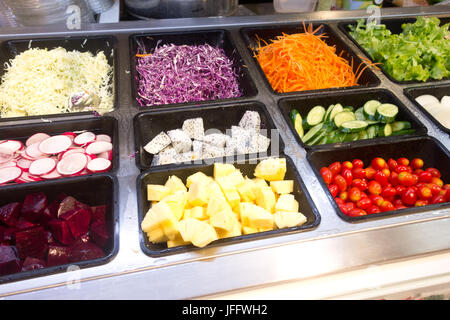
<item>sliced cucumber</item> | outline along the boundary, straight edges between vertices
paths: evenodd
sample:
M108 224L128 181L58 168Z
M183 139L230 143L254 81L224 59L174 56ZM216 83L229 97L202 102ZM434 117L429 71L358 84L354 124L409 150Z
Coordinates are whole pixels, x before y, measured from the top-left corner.
M365 116L364 115L363 107L358 108L355 112L356 121L357 120L366 120Z
M386 123L382 129L379 134L381 135L379 136L387 137L391 135L392 133L392 128L390 124L388 122L387 125Z
M368 140L369 139L376 138L378 129L376 125L372 125L368 127L366 131L367 131Z
M343 108L343 112L344 111L354 112L354 108L351 106L347 106Z
M396 105L388 103L384 103L386 104L381 104L377 109L375 118L381 122L385 123L389 123L394 122L395 118L398 113L398 108Z
M372 125L380 123L379 121L373 120L365 120L365 121L368 125Z
M337 142L337 136L339 135L339 131L338 130L334 130L329 133L328 132L326 144L334 143Z
M323 123L319 123L319 124L313 127L307 132L304 135L302 140L304 143L309 144L309 142L318 136L323 127Z
M350 121L342 123L341 127L341 131L344 132L348 133L349 132L358 132L364 130L368 125L366 121L355 120L351 120L353 121Z
M330 116L331 112L334 107L334 105L330 105L327 109L327 110L324 117L324 122L329 122L330 120Z
M333 121L336 115L344 110L343 109L343 108L341 104L335 104L330 114L330 116L329 121Z
M314 126L322 122L324 118L324 116L326 112L325 108L321 106L316 106L310 110L307 116L307 121L308 125L313 126Z
M304 135L304 131L303 126L302 124L303 120L300 114L298 112L295 119L294 127L297 133L301 139L302 139Z
M340 128L343 123L351 121L356 120L356 118L353 112L344 111L346 112L341 112L335 115L334 120L335 125L339 128Z
M317 145L325 136L326 139L326 133L325 131L321 131L317 136L310 140L307 144L311 146L313 145Z
M392 131L395 132L404 130L412 128L411 127L411 123L407 121L396 121L391 123Z
M359 134L358 132L354 132L352 133L347 133L344 138L343 141L344 142L355 141L359 139Z
M376 111L377 109L381 104L379 101L375 100L369 100L364 104L363 109L365 117L370 120L375 120Z
M325 136L315 145L322 145L327 143L327 136Z
M366 130L363 130L359 132L359 139L364 140L364 139L368 139L368 135Z
M295 122L297 114L299 114L298 110L296 109L292 109L289 114L290 119L293 125L295 125Z
M404 129L406 130L401 130L393 132L392 132L391 136L395 136L411 134L415 133L415 130L413 129Z
M306 118L303 118L302 124L304 131L305 131L311 128L312 127L308 125L307 120Z

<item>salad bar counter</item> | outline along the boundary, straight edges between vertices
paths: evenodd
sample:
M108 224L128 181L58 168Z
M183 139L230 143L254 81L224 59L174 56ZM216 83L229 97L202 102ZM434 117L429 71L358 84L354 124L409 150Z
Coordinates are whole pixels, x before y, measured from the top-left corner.
M5 66L0 85L0 287L0 297L7 299L186 299L237 290L299 280L415 257L443 252L450 249L450 152L449 121L450 71L449 6L420 8L382 9L378 18L364 11L320 12L267 16L225 17L122 22L115 24L85 25L79 30L50 27L32 29L0 30L0 53ZM396 38L400 32L418 47L417 53L406 45ZM381 23L378 27L368 22L376 18Z

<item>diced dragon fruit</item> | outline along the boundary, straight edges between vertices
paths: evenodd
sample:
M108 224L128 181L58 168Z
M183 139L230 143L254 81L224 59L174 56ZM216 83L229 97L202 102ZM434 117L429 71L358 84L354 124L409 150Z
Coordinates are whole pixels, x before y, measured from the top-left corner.
M59 242L65 245L71 245L75 240L72 235L70 231L68 223L64 220L54 219L54 220L49 221L48 226L52 232L54 238Z
M53 266L66 264L69 262L70 252L70 247L54 245L50 245L49 248L47 256L47 265L49 266Z
M107 205L102 205L98 206L91 206L92 214L92 219L91 224L93 224L95 222L100 221L104 223L105 223L106 217Z
M14 226L19 215L21 211L22 205L21 203L17 202L13 202L5 205L0 208L0 222L1 222L9 226Z
M39 269L41 269L46 267L46 265L45 261L40 259L31 257L27 257L24 262L23 261L21 272Z
M1 245L0 246L0 275L5 275L14 273L19 272L21 268L20 261L17 255L16 251L13 246Z
M40 220L41 214L47 206L47 200L46 195L42 192L38 192L36 193L28 194L25 198L22 208L21 212L24 218L32 222L36 222Z
M109 237L107 228L105 223L100 221L96 221L98 222L93 223L90 228L90 233L92 241L96 244L102 248L104 248L107 243L108 243Z
M71 262L75 262L95 259L104 257L104 253L103 250L96 245L90 242L85 243L81 242L77 242L76 244L71 247L71 252L69 260Z
M45 256L48 247L47 242L47 237L44 228L41 226L37 226L32 228L27 229L16 232L16 240L15 242L18 253L19 258L23 259L27 257L42 258Z

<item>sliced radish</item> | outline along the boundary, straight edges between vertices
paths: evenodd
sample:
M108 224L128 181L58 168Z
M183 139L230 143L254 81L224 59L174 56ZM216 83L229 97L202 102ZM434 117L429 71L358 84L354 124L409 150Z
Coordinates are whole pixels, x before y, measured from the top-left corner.
M41 152L39 147L41 143L42 142L38 142L28 146L25 150L25 153L27 157L32 159L36 159L46 156L44 157L48 156Z
M84 170L87 164L88 160L87 156L85 154L81 153L73 153L61 159L61 161L57 164L57 168L58 172L62 175L74 175Z
M15 140L7 140L1 144L2 151L3 150L9 150L9 153L13 154L14 153L22 149L23 148L23 144L19 141Z
M62 177L62 176L56 169L51 172L45 175L40 176L45 179L56 179Z
M78 145L84 145L95 140L96 139L96 135L94 133L87 131L76 136L74 140L74 143Z
M61 134L67 136L73 141L77 135L73 132L65 132Z
M112 165L111 161L108 160L103 158L96 158L96 159L89 161L88 165L87 163L87 168L89 172L95 173L104 172L110 169L111 165Z
M88 156L88 161L91 161L97 158L97 156L93 154L86 154L87 158Z
M0 146L0 164L9 162L14 158L14 154L9 152L9 149L2 149Z
M7 162L0 164L0 168L15 167L17 166L17 162L15 161L11 161Z
M25 144L27 147L35 143L37 143L49 138L51 137L47 134L43 133L36 133L27 139Z
M16 178L16 182L20 183L34 182L38 181L42 181L43 180L39 177L30 175L28 172L23 171L21 175L17 180ZM20 182L19 181L20 179Z
M39 151L46 154L57 154L61 152L65 151L72 145L72 141L68 136L62 135L57 135L49 138L40 142L39 147Z
M96 136L96 141L101 141L112 142L112 140L110 136L105 134L100 134Z
M56 166L57 162L52 158L42 158L32 162L28 170L31 175L40 176L47 174L54 170Z
M75 153L85 153L85 149L80 147L75 147L77 148L71 148L64 152L60 153L58 157L59 159L59 160L67 156L68 155Z
M6 167L0 169L0 184L7 183L15 180L21 176L22 174L22 169L21 169L18 167Z
M97 155L97 157L106 159L111 161L112 159L112 150L105 152L103 152Z
M28 160L23 158L17 161L17 166L23 170L25 171L29 171L28 170L30 166L33 161L32 160Z
M113 146L112 143L104 141L97 141L90 143L86 148L86 153L89 154L98 154L112 150Z

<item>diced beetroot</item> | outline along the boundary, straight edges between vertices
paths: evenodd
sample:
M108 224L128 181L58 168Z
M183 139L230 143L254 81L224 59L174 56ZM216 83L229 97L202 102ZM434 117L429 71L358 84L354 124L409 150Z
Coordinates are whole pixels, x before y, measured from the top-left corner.
M106 218L107 205L102 205L98 206L91 206L92 214L92 219L91 223L97 222L98 221L105 222Z
M62 192L58 194L56 201L59 201L60 204L64 199L68 197L69 196L65 193Z
M61 215L60 218L68 222L69 228L74 238L77 238L88 232L91 218L91 214L88 210L79 208L81 209L77 209L70 211L68 211Z
M74 241L75 240L72 235L69 228L68 224L65 220L54 219L54 220L49 221L48 226L52 232L53 237L59 242L65 245L71 245Z
M1 245L0 246L0 275L5 275L14 273L19 272L21 268L20 261L17 255L16 251L13 246Z
M27 257L42 258L45 256L48 247L47 242L47 237L44 228L41 226L31 228L16 232L16 242L15 242L18 253L19 258L23 259Z
M19 215L22 207L22 204L18 202L14 202L5 205L0 208L0 222L1 222L9 226L14 226Z
M62 200L58 209L57 217L60 218L64 214L70 211L72 211L78 209L85 209L89 211L90 212L91 211L90 207L85 204L80 202L73 197L69 196L67 196Z
M41 216L39 220L39 224L40 223L45 226L46 225L47 225L49 221L55 218L55 216L51 213L49 208L47 207L41 212Z
M8 227L10 228L6 228L3 233L3 238L2 242L12 244L10 245L14 244L15 240L15 234L18 230L19 229L12 227Z
M16 221L15 228L19 230L23 230L31 228L36 226L37 225L33 223L28 221L21 217Z
M24 218L32 222L37 222L41 218L41 214L47 206L47 200L46 195L42 192L37 192L39 193L28 194L25 198L22 208L21 212Z
M47 265L49 266L53 266L66 264L69 262L70 252L70 247L61 246L55 245L50 245L49 248L47 256Z
M27 257L23 263L21 271L23 272L32 270L41 269L46 267L46 264L44 260L39 259L31 257Z
M47 242L50 246L51 245L56 243L51 231L46 231Z
M90 241L91 237L89 232L88 232L84 234L76 241L80 241L85 243Z
M71 254L69 260L71 262L75 262L88 260L100 258L104 257L104 253L103 250L96 245L90 242L85 243L79 242L76 243L76 244L71 247Z
M101 222L102 221L98 221L94 223L93 223L90 228L90 235L93 242L99 246L103 248L104 248L107 243L108 243L109 237L107 229L106 224Z

